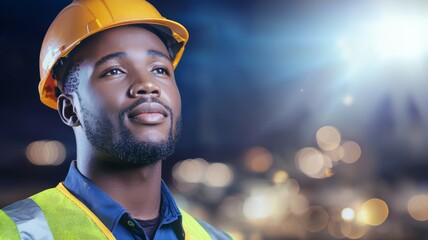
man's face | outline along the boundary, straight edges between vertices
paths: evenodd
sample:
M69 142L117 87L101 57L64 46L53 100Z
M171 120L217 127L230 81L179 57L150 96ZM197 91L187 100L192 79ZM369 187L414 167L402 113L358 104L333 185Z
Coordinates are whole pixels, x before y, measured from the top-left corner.
M181 100L174 76L174 70L166 48L160 39L153 33L140 27L132 26L125 26L107 30L97 34L86 42L78 52L81 63L77 73L79 79L77 112L84 132L90 143L102 157L120 164L145 165L154 163L167 157L172 153L180 129Z

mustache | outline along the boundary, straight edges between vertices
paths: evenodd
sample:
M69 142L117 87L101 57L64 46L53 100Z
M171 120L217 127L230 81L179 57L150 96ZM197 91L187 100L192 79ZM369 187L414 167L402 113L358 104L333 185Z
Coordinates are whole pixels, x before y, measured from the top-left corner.
M158 103L164 107L168 112L171 119L172 119L173 115L172 109L166 104L164 103L160 100L156 98L152 97L142 97L137 100L132 104L120 112L120 117L124 117L125 116L130 112L143 103L148 102L154 102Z

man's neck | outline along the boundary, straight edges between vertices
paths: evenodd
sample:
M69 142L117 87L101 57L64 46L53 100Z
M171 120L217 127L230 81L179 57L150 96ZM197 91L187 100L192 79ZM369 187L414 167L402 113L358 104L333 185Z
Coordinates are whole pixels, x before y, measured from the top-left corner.
M134 168L121 168L108 166L99 161L93 161L89 164L78 160L77 165L78 169L97 186L129 212L133 218L143 220L153 219L157 217L159 213L161 198L161 170L162 166L161 161L149 166Z

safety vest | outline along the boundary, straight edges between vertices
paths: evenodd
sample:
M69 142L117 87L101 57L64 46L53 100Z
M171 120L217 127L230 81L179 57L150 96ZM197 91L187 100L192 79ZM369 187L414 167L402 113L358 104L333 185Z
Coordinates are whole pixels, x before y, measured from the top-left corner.
M108 228L88 208L66 189L61 182L56 188L48 189L29 198L19 201L0 210L0 239L14 240L27 239L41 239L45 240L58 239L102 239L111 240L115 238ZM185 236L185 240L200 240L231 239L229 236L209 226L203 226L195 219L184 210L180 209Z

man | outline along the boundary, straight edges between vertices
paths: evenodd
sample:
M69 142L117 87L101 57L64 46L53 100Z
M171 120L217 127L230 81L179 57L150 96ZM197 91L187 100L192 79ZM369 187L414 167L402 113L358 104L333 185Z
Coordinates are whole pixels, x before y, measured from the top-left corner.
M231 239L228 235L204 222L195 219L177 206L165 183L161 179L162 161L171 154L180 131L181 100L174 76L174 70L179 61L188 38L188 32L182 25L162 17L155 8L143 0L75 0L60 13L49 28L42 46L40 61L41 80L39 90L42 102L58 111L63 122L74 129L77 145L77 160L72 163L65 181L57 186L3 208L0 212L0 239Z

